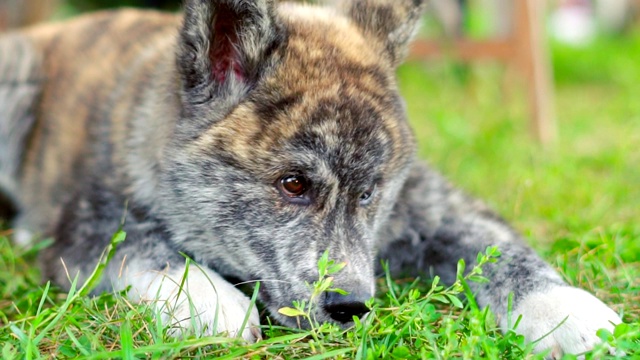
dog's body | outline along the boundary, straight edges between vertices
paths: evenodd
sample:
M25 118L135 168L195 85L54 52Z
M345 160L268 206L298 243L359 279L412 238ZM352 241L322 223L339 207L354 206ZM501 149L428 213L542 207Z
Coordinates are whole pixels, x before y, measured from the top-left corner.
M374 294L374 270L379 257L389 260L392 271L433 272L448 281L455 280L456 263L461 257L470 265L487 246L498 245L503 257L487 269L491 282L475 288L479 304L494 309L506 329L508 295L514 293L514 319L523 314L518 331L534 341L568 318L558 330L538 344L538 349L553 348L555 352L582 352L598 341L595 331L621 321L614 312L590 294L565 284L504 222L479 201L468 198L431 169L414 161L414 143L393 77L424 7L421 1L352 0L339 10L287 4L276 6L269 0L188 0L184 17L132 10L91 15L61 24L43 26L0 37L0 190L19 212L15 224L18 234L23 229L55 237L56 243L42 255L45 273L59 284L68 284L68 274L87 277L123 219L127 240L119 246L100 290L132 288L128 295L135 299L183 300L190 293L193 310L188 301L169 301L175 322L203 333L211 333L217 315L217 331L238 332L250 301L221 276L263 281L259 295L274 317L286 325L295 325L295 320L279 315L276 310L310 294L305 282L317 280L317 259L326 249L334 260L349 263L334 279L335 286L348 291L349 296L328 295L321 300L315 317L347 324L366 311L363 302ZM189 255L203 266L189 266L185 292L177 292L186 264L179 251ZM249 324L258 325L257 312L252 310ZM247 329L242 335L250 340L256 335ZM196 313L197 323L187 320Z

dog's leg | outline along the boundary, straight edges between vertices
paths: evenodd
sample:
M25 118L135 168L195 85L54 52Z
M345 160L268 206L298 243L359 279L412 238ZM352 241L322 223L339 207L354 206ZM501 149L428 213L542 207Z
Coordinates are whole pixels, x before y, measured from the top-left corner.
M389 259L391 271L410 270L438 275L448 282L455 281L457 261L463 258L468 267L474 265L478 253L493 245L497 246L502 254L497 263L487 266L484 270L491 281L487 284L473 284L477 302L482 306L489 306L500 318L501 327L505 330L514 324L508 324L508 298L510 293L514 294L513 313L511 318L514 322L521 314L522 319L516 330L530 341L537 340L562 323L557 330L537 344L536 351L552 349L552 355L584 352L600 341L595 332L601 328L612 330L614 324L622 322L616 313L588 292L567 285L558 274L526 245L518 234L481 202L468 197L460 191L451 187L443 177L423 165L416 165L412 171L394 211L392 218L382 238L390 240L382 245L381 258Z
M260 336L258 312L245 295L211 269L192 263L187 267L185 259L169 242L169 234L160 220L154 218L143 208L129 204L123 230L127 233L125 241L118 245L114 257L107 266L101 283L95 291L121 291L130 288L127 294L131 301L152 302L159 306L164 325L172 325L168 333L176 337L189 334L210 335L217 333L226 333L230 336L240 336L249 341L254 341ZM100 259L112 236L120 226L120 215L125 207L124 202L113 197L108 192L95 190L83 192L92 196L75 198L65 209L56 233L56 243L44 252L41 260L45 273L59 284L69 284L69 278L74 279L78 274L80 283L86 281ZM250 314L245 329L240 329L249 310Z

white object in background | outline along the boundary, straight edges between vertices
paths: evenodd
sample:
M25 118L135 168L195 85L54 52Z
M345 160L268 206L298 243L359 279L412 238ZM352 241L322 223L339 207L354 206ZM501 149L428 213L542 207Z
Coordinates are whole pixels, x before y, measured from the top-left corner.
M593 10L589 1L585 0L569 0L561 3L559 7L552 14L550 20L550 28L552 36L557 40L561 42L573 45L585 45L592 41L595 36L596 30L596 23Z
M595 10L599 25L601 26L603 30L612 32L621 31L630 19L631 9L631 0L601 0L595 2Z

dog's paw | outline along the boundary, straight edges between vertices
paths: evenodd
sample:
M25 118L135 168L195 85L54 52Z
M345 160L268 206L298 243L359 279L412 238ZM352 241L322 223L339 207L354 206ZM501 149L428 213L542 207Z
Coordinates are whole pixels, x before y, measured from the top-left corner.
M255 304L251 309L251 303L248 297L216 273L208 269L190 266L182 287L180 286L185 275L184 268L174 270L155 279L147 292L147 298L157 302L160 307L163 323L171 325L168 334L175 337L181 337L191 334L202 336L218 334L226 334L231 337L241 337L250 342L255 342L261 338L259 316ZM245 319L250 308L251 312L244 328L242 328Z
M546 291L530 294L518 303L512 318L514 322L521 314L522 318L515 331L524 335L528 341L538 341L534 348L536 352L551 350L550 357L554 359L561 358L563 354L579 354L590 350L601 341L596 332L603 328L613 332L614 324L618 324L622 321L615 312L594 296L583 290L567 286L558 286Z

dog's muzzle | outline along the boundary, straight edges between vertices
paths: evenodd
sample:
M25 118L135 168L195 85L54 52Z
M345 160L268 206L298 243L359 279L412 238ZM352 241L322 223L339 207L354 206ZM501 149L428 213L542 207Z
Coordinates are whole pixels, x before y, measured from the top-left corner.
M345 324L353 321L353 316L360 318L371 310L364 303L372 297L370 296L360 296L356 294L349 294L345 295L335 292L325 292L323 308L334 321Z

